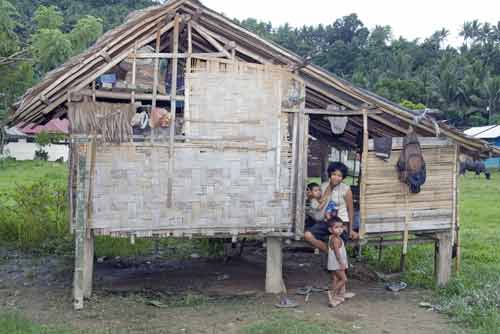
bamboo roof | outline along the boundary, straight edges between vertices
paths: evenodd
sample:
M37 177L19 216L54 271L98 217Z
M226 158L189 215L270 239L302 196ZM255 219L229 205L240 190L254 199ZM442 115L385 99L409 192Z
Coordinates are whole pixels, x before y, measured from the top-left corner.
M131 13L124 24L106 33L88 50L70 59L58 68L48 73L42 81L27 91L12 108L7 124L11 126L22 122L45 123L55 117L60 117L66 114L66 103L70 92L87 88L97 78L126 58L135 47L149 44L155 40L158 30L165 36L172 27L172 22L175 15L181 15L194 22L208 35L224 45L235 44L235 51L238 59L252 62L284 65L295 71L306 82L306 107L324 109L333 106L346 110L356 110L369 106L370 110L377 110L377 114L370 115L368 126L371 136L389 135L394 136L404 135L410 124L423 136L446 136L460 144L463 148L475 154L485 156L500 155L500 150L477 138L471 138L441 122L438 130L435 122L428 118L418 119L411 111L366 90L359 88L318 66L309 63L298 55L239 26L226 17L204 6L198 0L170 0L164 4ZM356 147L356 139L362 128L362 117L350 117L344 136L336 137L331 134L328 123L319 115L311 115L311 128L313 135L341 143L347 147ZM205 51L210 49L203 36L193 36L193 42L197 49ZM167 36L164 42L166 47L169 41Z

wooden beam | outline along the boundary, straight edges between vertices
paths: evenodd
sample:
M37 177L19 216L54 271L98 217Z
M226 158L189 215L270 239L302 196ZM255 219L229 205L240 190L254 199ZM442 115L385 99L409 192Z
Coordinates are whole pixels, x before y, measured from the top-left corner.
M95 90L95 96L99 98L103 98L119 100L132 100L132 93L134 93L134 90L127 92L103 91L101 90ZM136 100L153 100L153 94L143 93L135 93L134 95ZM93 92L89 89L82 89L84 90L75 91L70 94L75 95L92 96ZM169 95L162 95L158 94L156 98L158 102L159 101L169 101L173 98ZM174 97L177 100L183 101L185 96L178 95Z
M202 27L197 23L194 21L192 21L192 28L195 29L198 34L199 34L207 41L217 50L221 53L223 53L228 59L232 59L232 57L230 53L216 40Z

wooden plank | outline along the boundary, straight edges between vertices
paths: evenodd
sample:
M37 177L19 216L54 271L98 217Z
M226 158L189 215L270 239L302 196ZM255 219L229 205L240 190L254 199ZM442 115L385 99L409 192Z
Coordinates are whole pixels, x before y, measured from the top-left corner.
M427 210L411 211L410 218L434 217L441 216L451 216L453 210L447 209L437 209L433 210ZM404 217L406 211L396 211L391 210L386 212L375 214L370 213L367 217L367 219L372 220L387 218L393 218Z
M175 97L177 94L177 83L178 63L178 59L176 56L178 52L179 34L179 30L180 16L176 15L174 19L174 23L172 49L172 53L175 55L172 59L172 67L171 74L172 72L171 85L171 95L175 98L171 99L170 107L171 119L169 141L168 183L167 202L167 207L172 208L173 206L173 185L174 163L174 151L175 131L176 109L176 101Z
M408 222L408 231L422 231L445 230L449 230L451 227L451 220L432 220L428 221ZM404 219L397 223L386 223L366 224L365 228L366 228L365 232L368 237L370 234L383 233L396 232L400 232L404 230Z
M433 137L418 137L421 147L425 149L426 148L434 147L451 146L454 144L450 139L445 139ZM398 150L402 149L403 145L403 139L405 138L399 137L394 137L392 140L392 150ZM368 144L369 150L372 151L374 150L374 143L371 139Z
M306 113L304 114L319 115L340 116L361 116L363 115L363 111L344 110L337 110L339 111L324 109L318 109L306 108L304 112ZM290 113L297 112L297 110L291 109L285 109L282 111ZM381 113L380 111L372 110L371 109L370 113L374 113L376 114Z

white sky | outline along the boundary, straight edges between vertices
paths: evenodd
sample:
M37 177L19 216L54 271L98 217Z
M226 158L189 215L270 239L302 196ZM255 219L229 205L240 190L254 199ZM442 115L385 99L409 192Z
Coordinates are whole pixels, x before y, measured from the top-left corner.
M271 21L274 27L287 22L295 27L305 25L330 24L336 19L355 12L368 29L372 29L376 25L391 25L395 38L402 36L409 39L419 38L423 39L443 27L450 31L449 44L456 45L459 38L458 34L463 23L477 19L482 22L486 21L495 24L500 20L500 0L420 0L416 1L402 0L305 0L298 1L286 0L201 0L204 5L231 18L243 19L251 17L264 21Z

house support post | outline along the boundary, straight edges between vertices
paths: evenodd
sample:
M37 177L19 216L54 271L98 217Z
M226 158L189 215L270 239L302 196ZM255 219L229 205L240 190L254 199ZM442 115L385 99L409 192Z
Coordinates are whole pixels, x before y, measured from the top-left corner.
M266 266L266 276L265 287L266 293L274 293L272 294L286 293L286 288L283 279L282 264L282 253L281 238L277 237L268 237L266 240L267 257Z
M449 282L451 276L452 262L452 231L435 234L437 240L435 250L435 270L436 284L439 286L443 286Z
M94 251L94 237L89 225L90 199L90 181L92 172L91 167L95 148L93 143L91 144L80 144L74 145L77 152L75 155L77 160L76 165L77 171L76 175L77 189L75 211L76 211L75 220L75 264L73 288L74 306L76 310L83 308L84 302L84 298L90 297L92 292L93 263Z

